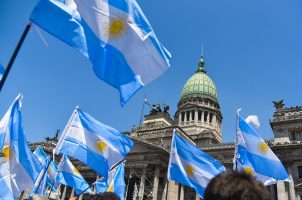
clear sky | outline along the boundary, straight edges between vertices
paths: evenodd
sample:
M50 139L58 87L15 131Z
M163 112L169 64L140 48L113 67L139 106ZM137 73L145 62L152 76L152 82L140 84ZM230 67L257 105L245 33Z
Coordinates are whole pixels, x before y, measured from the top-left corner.
M196 70L203 43L205 60L208 73L216 85L223 118L223 142L233 141L235 132L235 113L238 108L243 108L241 114L245 117L252 114L259 117L261 125L257 130L261 136L268 139L274 137L268 121L274 112L272 100L284 99L286 106L302 105L302 67L302 2L298 0L285 1L281 0L176 0L138 0L159 39L172 54L172 66L164 75L142 89L128 102L123 109L120 105L118 91L103 82L96 77L88 60L78 52L42 30L41 32L48 45L45 45L35 28L31 29L18 56L0 96L0 115L2 116L19 92L23 93L23 113L24 127L30 142L40 141L47 136L53 136L57 128L63 130L74 108L78 105L84 110L100 121L122 131L127 131L139 123L143 100L145 95L150 103L164 103L170 105L170 114L174 115L182 89L186 81ZM0 0L0 62L6 66L19 39L27 23L30 13L37 1L33 0ZM149 108L145 108L145 114L149 113Z

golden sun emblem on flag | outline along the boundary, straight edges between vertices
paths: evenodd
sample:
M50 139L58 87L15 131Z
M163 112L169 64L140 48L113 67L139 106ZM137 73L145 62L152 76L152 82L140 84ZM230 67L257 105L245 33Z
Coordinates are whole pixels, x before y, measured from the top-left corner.
M260 142L262 143L259 143L258 147L260 152L263 153L264 153L268 152L269 148L267 144L264 142Z
M123 36L127 33L128 27L127 20L125 17L121 17L117 16L118 17L113 17L109 19L109 21L107 25L105 25L105 34L106 38L110 38L114 40L120 39Z
M74 166L72 170L74 174L79 175L80 175L80 173Z
M107 192L112 192L113 190L113 184L110 184L107 190Z
M50 166L47 168L47 171L50 175L53 171L52 168Z
M4 158L4 160L8 160L8 159L12 158L13 153L12 148L9 147L11 146L4 146L0 154L0 158Z
M254 174L254 170L250 167L244 167L244 172L249 175L253 175Z
M189 164L186 168L186 172L188 176L192 176L194 173L194 168L190 165Z
M102 154L107 148L107 144L103 141L98 141L97 144L97 148Z

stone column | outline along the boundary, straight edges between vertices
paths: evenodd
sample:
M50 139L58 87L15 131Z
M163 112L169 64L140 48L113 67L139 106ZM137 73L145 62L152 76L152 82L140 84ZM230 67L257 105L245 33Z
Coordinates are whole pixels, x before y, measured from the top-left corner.
M278 181L277 184L277 199L280 200L288 200L288 196L286 194L285 189L285 185L283 181Z
M72 191L70 196L71 197L69 198L74 197L74 190L75 190L73 186Z
M275 184L271 185L270 186L270 199L273 200L277 200L275 199L276 195Z
M143 171L140 182L140 186L138 196L139 196L139 200L142 200L144 195L145 177L146 179L146 165L143 169Z
M185 200L185 199L184 196L185 198L184 194L185 196L184 191L184 186L179 184L180 190L180 196L179 200Z
M176 185L175 181L169 180L168 183L168 189L167 194L168 192L167 199L168 200L174 200L175 198L175 183Z
M130 195L129 192L129 188L130 178L131 180L133 176L133 172L134 170L132 167L130 170L129 179L128 177L128 182L125 184L127 184L126 189L126 195L125 199L127 199L127 196Z
M157 200L158 186L159 182L159 178L160 170L159 166L156 166L154 179L153 184L153 188L152 192L153 200Z
M63 194L62 195L61 200L65 200L66 192L67 186L64 186Z
M296 200L295 190L294 185L294 181L291 174L289 174L289 181L290 179L289 186L289 199L292 200Z
M167 200L167 194L168 184L168 180L165 180L165 185L164 183L165 187L164 185L164 191L163 191L161 200Z
M195 199L196 200L200 200L199 194L196 192Z
M195 110L195 118L194 123L197 124L198 120L198 110Z

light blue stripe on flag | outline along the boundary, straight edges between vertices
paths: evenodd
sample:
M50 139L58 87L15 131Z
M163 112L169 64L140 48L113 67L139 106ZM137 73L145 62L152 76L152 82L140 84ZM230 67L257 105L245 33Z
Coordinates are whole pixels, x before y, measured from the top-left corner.
M52 190L56 190L59 185L57 184L53 184L53 182L55 178L57 169L57 165L52 161L50 161L50 164L47 173L47 183L51 188L51 186L53 187ZM46 153L44 151L40 145L39 145L33 153L37 158L42 165L44 165L46 160L48 157Z
M75 188L77 193L78 194L83 191L90 187L89 185L81 175L77 169L76 169L68 158L67 156L63 155L60 162L59 166L59 170L58 174L56 178L56 182ZM92 193L91 189L88 189L87 192Z
M109 175L108 180L105 180L103 176L99 181L98 180L95 184L97 194L98 193L109 192L113 192L119 196L120 198L120 200L124 200L125 189L126 185L124 179L124 171L125 161L124 161L113 169L113 170L110 171Z
M0 176L5 178L6 184L9 189L13 194L13 198L17 198L20 192L31 187L38 176L42 166L37 159L32 153L29 148L25 135L23 128L23 124L21 112L21 101L23 95L19 94L0 122L1 136L3 133L4 139L3 146L1 150L0 163ZM0 194L0 197L6 195Z
M203 152L195 146L191 144L179 135L174 132L171 146L171 150L169 162L168 174L168 180L175 180L175 181L192 188L203 198L204 192L207 185L210 180L216 175L220 173L225 172L225 167L217 161L210 156Z
M61 153L65 155L71 156L79 160L90 167L98 173L107 179L108 173L111 168L125 157L132 147L134 142L122 133L96 120L86 113L81 110L77 108L73 113L70 120L67 125L61 136L55 149L55 153Z
M136 1L132 0L108 1L102 1L94 0L90 1L82 0L78 0L74 2L65 4L57 0L40 0L31 15L30 20L48 32L79 51L91 60L96 75L110 85L119 90L121 104L123 105L142 87L158 77L168 69L171 56L169 52L163 47L156 37L153 30Z
M10 178L9 176L5 176L3 177L0 173L0 199L5 200L10 200L14 199L14 195L12 191L12 188L10 186Z
M39 175L34 184L34 186L30 195L31 198L34 194L36 194L45 195L46 191L47 181L47 168L48 168L51 161L51 159L49 158L47 158L44 163L44 165Z
M270 185L275 183L279 180L288 181L288 175L282 163L261 137L259 137L255 130L237 113L237 130L235 150L234 167L235 170L245 172L255 176L257 180L261 182L265 185Z
M284 180L288 178L288 175L281 162L276 160L272 160L265 157L261 156L258 155L248 151L243 147L239 145L238 148L238 152L240 156L241 157L237 159L243 164L247 166L249 162L252 163L255 172L271 177L273 177L277 180ZM272 166L273 167L268 167L268 166Z

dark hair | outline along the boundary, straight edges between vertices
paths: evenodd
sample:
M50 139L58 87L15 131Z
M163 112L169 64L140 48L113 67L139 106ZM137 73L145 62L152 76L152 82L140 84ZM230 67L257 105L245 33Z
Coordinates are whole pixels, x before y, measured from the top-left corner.
M233 172L231 173L224 173L220 174L212 179L209 183L205 190L204 200L269 200L270 196L268 191L263 184L259 182L253 177L243 173L239 173Z
M119 195L118 197L115 193L111 192L103 192L105 193L95 194L96 195L88 194L84 194L82 199L85 200L120 200Z

